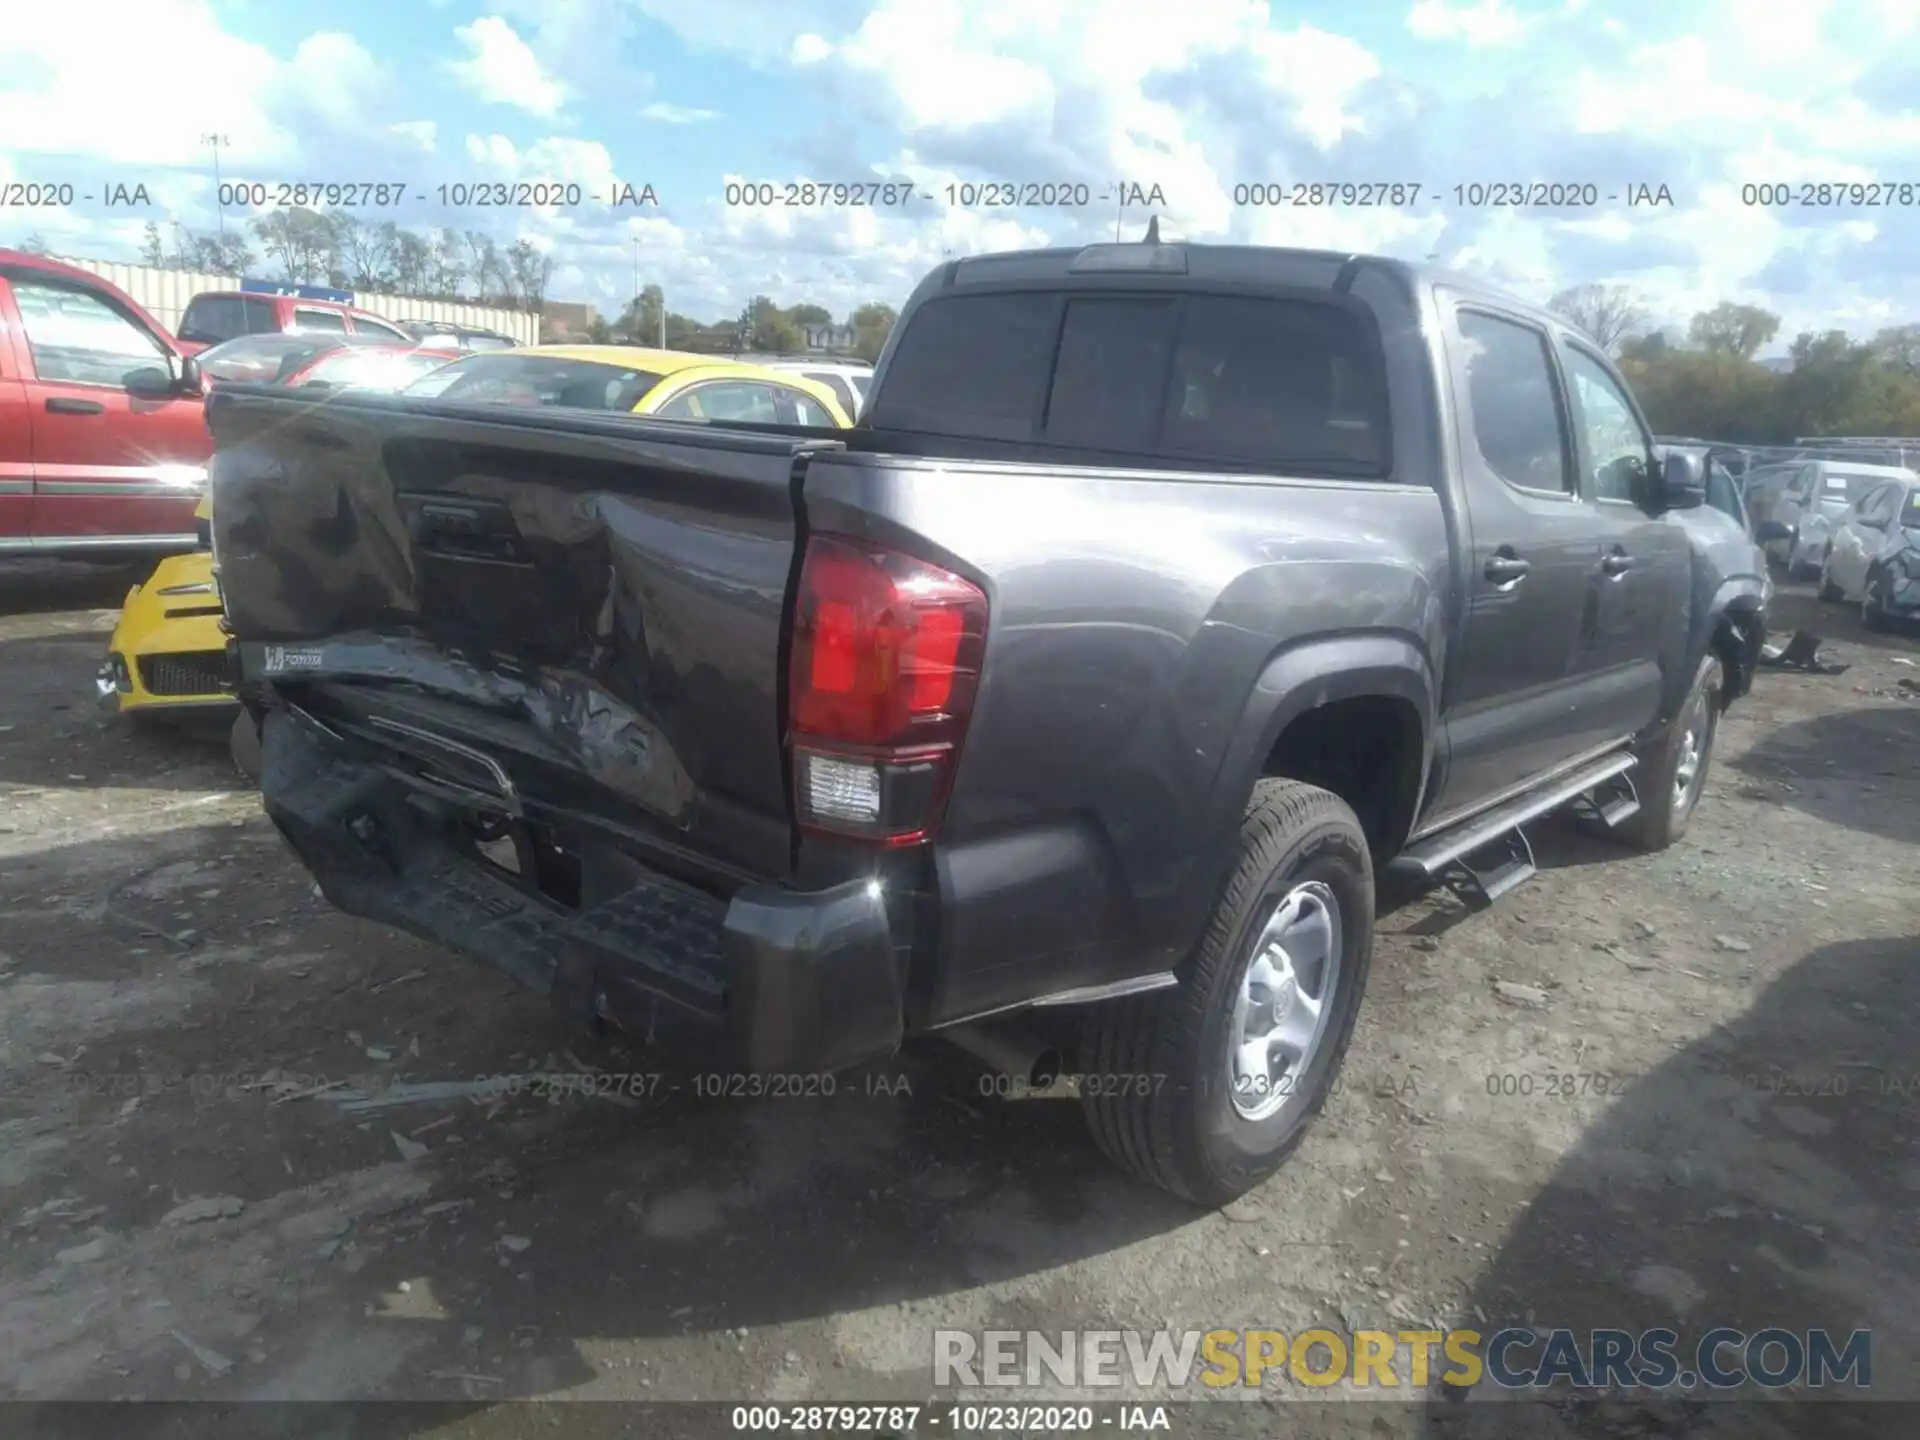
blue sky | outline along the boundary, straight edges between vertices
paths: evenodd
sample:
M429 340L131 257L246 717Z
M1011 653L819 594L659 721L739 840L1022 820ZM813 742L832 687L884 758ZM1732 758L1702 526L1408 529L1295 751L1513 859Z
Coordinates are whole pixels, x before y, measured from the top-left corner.
M271 0L69 0L17 9L0 32L0 181L75 184L72 207L0 209L0 244L38 233L58 252L133 260L147 218L208 231L217 220L207 132L226 135L221 169L228 180L404 183L407 202L369 215L529 239L554 257L553 295L616 311L631 291L636 241L642 280L663 284L673 308L705 317L731 313L756 292L846 311L870 298L895 302L944 254L1112 236L1114 209L991 209L918 201L902 208L729 209L727 180L910 181L933 195L960 181L1160 184L1168 234L1433 255L1541 298L1567 283L1628 284L1656 321L1672 323L1721 298L1768 305L1798 328L1870 329L1920 318L1920 118L1909 77L1920 72L1920 6L1906 0L1770 5L1745 0L1388 0L1365 4L1202 0L335 0L319 8ZM655 186L658 209L615 211L590 198L577 207L450 212L432 198L441 183L557 180L603 197L620 181ZM1235 203L1235 185L1258 181L1398 182L1423 188L1402 204L1274 209ZM1880 181L1912 185L1904 206L1751 206L1743 185ZM1601 203L1565 210L1468 203L1452 186L1517 181L1595 186ZM113 209L79 198L115 181L148 185L152 211ZM1665 185L1673 205L1633 208L1605 197Z

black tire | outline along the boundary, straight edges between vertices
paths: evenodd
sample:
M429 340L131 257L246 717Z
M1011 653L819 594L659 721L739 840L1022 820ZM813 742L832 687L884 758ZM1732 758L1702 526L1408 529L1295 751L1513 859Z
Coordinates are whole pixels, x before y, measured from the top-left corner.
M1818 599L1823 602L1834 603L1844 600L1844 592L1829 579L1830 559L1830 550L1824 554L1820 573Z
M1861 610L1861 622L1866 631L1883 632L1892 628L1891 617L1886 608L1884 571L1870 571L1865 580Z
M1374 912L1374 879L1365 835L1349 806L1330 792L1290 780L1264 780L1257 785L1242 820L1238 860L1177 987L1093 1006L1085 1018L1082 1041L1083 1105L1095 1142L1117 1165L1166 1190L1203 1205L1220 1206L1248 1192L1276 1171L1300 1142L1331 1091L1354 1028L1371 958ZM1308 881L1323 885L1338 906L1340 927L1339 964L1324 1029L1287 1101L1271 1116L1251 1121L1236 1111L1228 1077L1228 1037L1243 976L1252 960L1257 931L1281 897Z
M1632 773L1642 808L1623 828L1623 834L1636 848L1650 852L1666 849L1683 835L1706 781L1723 704L1724 670L1718 657L1711 653L1702 658L1682 709L1656 745L1640 754L1641 765ZM1678 793L1677 782L1692 722L1698 714L1704 726L1696 735L1697 768L1684 798Z
M258 784L261 773L261 739L258 726L251 714L243 708L235 718L229 737L230 754L237 769L252 783Z

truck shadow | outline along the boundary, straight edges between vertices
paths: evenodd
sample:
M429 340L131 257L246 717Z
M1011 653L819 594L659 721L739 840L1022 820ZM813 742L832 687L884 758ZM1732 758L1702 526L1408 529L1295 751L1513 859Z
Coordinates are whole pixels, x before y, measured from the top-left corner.
M92 877L99 917L18 935L16 983L125 986L130 1027L33 1038L64 1057L85 1041L75 1074L140 1077L142 1103L123 1114L127 1088L110 1082L44 1109L70 1160L17 1202L81 1193L108 1207L106 1225L137 1238L177 1196L235 1194L249 1206L239 1225L284 1223L302 1188L405 1164L427 1192L397 1211L365 1216L332 1245L271 1243L274 1271L296 1277L307 1297L253 1332L278 1359L209 1382L196 1399L504 1399L562 1392L611 1375L641 1399L643 1378L676 1398L738 1396L741 1369L812 1376L829 1394L924 1399L933 1323L885 1307L942 1297L941 1313L1000 1315L986 1287L1059 1269L1215 1217L1115 1173L1094 1148L1073 1099L1010 1099L959 1052L930 1044L868 1069L766 1096L642 1051L591 1041L553 1018L540 999L440 948L330 912L278 846L251 844L264 819L153 844L120 838L34 852L37 870ZM347 1332L406 1357L390 1374L319 1372L328 1338ZM156 1398L180 1393L175 1347L165 1343L122 1359L122 1387ZM358 1112L338 1102L404 1082L480 1080L492 1090ZM281 1104L261 1089L186 1082L277 1073L345 1081L344 1090ZM194 1287L264 1284L209 1253ZM606 1344L658 1339L628 1371L604 1369ZM218 1313L196 1318L206 1344L235 1348ZM190 948L135 937L143 927L188 928ZM527 1078L597 1068L575 1085ZM50 1262L21 1250L7 1270ZM164 991L171 1001L150 1010L134 1001ZM98 1377L69 1398L99 1396ZM106 1152L141 1174L125 1180Z
M96 608L119 608L130 586L142 583L158 563L152 556L135 559L117 558L95 562L34 557L0 559L0 617Z
M1736 772L1765 784L1767 799L1845 828L1912 843L1920 842L1920 807L1915 806L1914 783L1920 779L1920 709L1910 705L1848 710L1824 714L1778 726L1727 764ZM1907 782L1898 788L1885 783L1890 780Z
M1459 1311L1486 1336L1505 1326L1571 1330L1674 1328L1682 1370L1692 1369L1692 1344L1710 1327L1828 1329L1841 1347L1855 1329L1870 1329L1875 1389L1909 1397L1920 1333L1909 1299L1920 1282L1912 1236L1914 1119L1920 1112L1920 937L1841 942L1816 949L1767 989L1752 1009L1636 1080L1599 1122L1589 1127L1530 1205ZM1469 1398L1438 1393L1428 1407L1425 1433L1435 1440L1504 1437L1701 1434L1844 1437L1903 1433L1896 1407L1800 1405L1699 1404L1714 1393L1698 1386L1683 1399L1595 1401L1556 1391L1553 1403L1481 1404L1484 1380ZM1523 1343L1511 1355L1520 1369L1539 1363L1541 1346ZM1832 1399L1858 1394L1849 1383L1830 1383Z

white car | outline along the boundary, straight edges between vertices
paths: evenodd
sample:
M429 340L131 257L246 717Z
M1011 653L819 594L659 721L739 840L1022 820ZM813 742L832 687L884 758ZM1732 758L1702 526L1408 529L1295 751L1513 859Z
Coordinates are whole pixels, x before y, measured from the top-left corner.
M1870 629L1884 629L1891 620L1920 616L1920 477L1905 471L1905 477L1885 481L1861 497L1831 525L1831 535L1821 559L1820 599L1861 603L1863 624Z
M1799 578L1818 568L1836 522L1878 485L1890 481L1915 478L1914 472L1898 467L1829 460L1805 461L1798 475L1786 486L1764 518L1762 541L1769 554L1783 561L1788 578Z
M767 368L796 372L829 388L839 400L851 418L857 419L865 400L873 372L870 365L857 362L782 358L759 361Z

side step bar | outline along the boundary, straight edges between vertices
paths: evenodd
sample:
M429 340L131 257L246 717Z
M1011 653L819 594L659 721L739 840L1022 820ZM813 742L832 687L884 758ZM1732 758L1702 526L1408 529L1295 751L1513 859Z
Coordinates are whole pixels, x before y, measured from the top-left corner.
M1624 752L1605 756L1412 845L1388 863L1387 873L1405 881L1431 883L1442 880L1451 872L1463 870L1467 888L1489 903L1534 874L1533 854L1520 826L1592 793L1591 806L1611 826L1628 818L1640 808L1627 774L1638 764L1635 756Z

